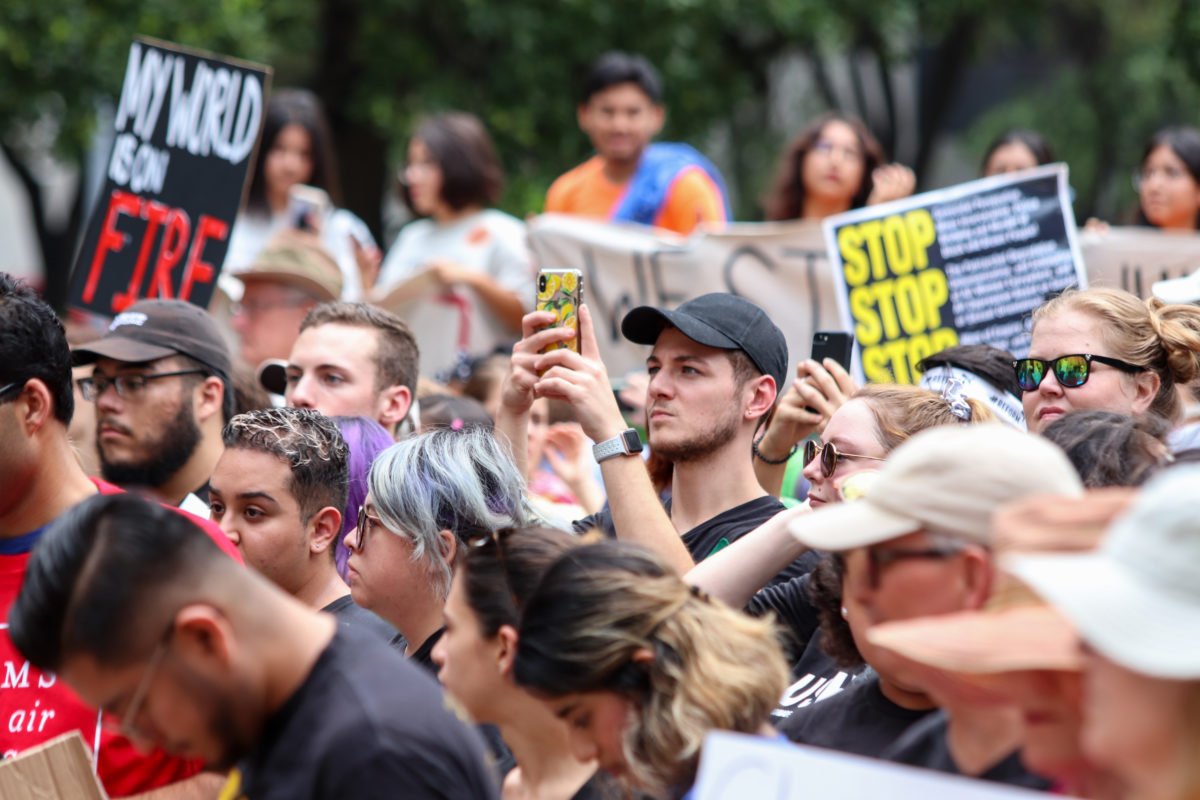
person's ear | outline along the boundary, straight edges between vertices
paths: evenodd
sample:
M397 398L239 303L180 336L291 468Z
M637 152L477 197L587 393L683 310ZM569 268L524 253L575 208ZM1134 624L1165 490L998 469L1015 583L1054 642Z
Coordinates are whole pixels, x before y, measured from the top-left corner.
M497 655L497 664L500 674L507 677L511 676L519 639L518 633L515 627L511 625L501 625L497 633L497 640L499 644Z
M445 562L452 566L456 563L458 544L458 539L454 532L448 529L443 529L438 532L439 544L439 552Z
M777 395L777 391L772 376L762 375L757 378L747 382L744 388L745 405L744 418L750 420L757 420L769 413L775 402Z
M981 546L968 546L963 552L964 572L963 585L966 593L967 609L975 610L983 607L991 594L994 572L992 555Z
M1148 370L1131 376L1134 382L1134 396L1131 410L1135 416L1145 413L1151 406L1158 393L1161 383L1161 378L1156 372Z
M652 105L651 118L653 122L652 136L657 136L661 131L665 123L665 107L661 104L656 103Z
M334 507L324 507L314 514L309 523L308 547L311 553L320 554L335 546L341 534L342 524L342 513Z
M590 122L589 113L589 107L586 102L578 105L576 110L578 127L587 134Z
M49 388L41 379L31 378L26 383L25 387L16 397L13 404L18 416L18 422L26 436L31 436L39 430L44 424L54 416L54 401Z
M196 386L194 392L194 410L197 421L202 423L211 417L222 413L223 406L225 385L223 379L213 376L209 376Z
M378 420L382 426L391 431L406 417L412 404L412 392L407 386L394 385L384 390L380 397L378 416Z
M204 603L193 603L182 608L176 613L173 622L174 627L169 645L190 663L200 665L208 664L210 669L226 675L233 665L237 645L232 626L223 613L215 607Z

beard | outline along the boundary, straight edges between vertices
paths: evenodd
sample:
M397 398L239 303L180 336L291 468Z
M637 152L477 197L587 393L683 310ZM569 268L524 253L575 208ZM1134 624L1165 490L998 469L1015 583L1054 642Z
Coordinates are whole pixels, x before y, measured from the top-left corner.
M102 446L97 447L103 480L127 489L133 487L155 488L163 484L186 464L198 447L202 434L194 418L194 406L190 394L186 394L175 417L167 424L159 437L146 443L147 454L141 460L116 463L108 461Z
M652 427L649 431L649 444L652 450L672 463L679 463L702 460L729 443L737 434L740 422L740 415L734 411L716 421L712 427L682 441L663 441L655 436Z

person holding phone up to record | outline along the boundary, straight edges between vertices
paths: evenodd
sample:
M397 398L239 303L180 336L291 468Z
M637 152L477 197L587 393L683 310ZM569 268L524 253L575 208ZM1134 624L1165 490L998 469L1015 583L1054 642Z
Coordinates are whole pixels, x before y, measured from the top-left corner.
M351 212L338 207L340 188L328 124L318 99L308 90L286 89L275 92L268 103L258 155L245 208L235 222L220 285L233 300L241 300L242 285L231 275L251 267L272 236L289 229L307 230L317 234L329 255L336 261L343 276L340 301L364 300L364 289L373 285L383 256L365 223ZM298 298L278 298L280 306L303 302Z
M801 448L801 444L811 435L822 432L831 415L859 389L848 371L853 343L853 335L842 332L816 332L814 336L811 358L797 364L796 377L781 398L754 447L754 471L762 487L777 498L781 495L789 461Z

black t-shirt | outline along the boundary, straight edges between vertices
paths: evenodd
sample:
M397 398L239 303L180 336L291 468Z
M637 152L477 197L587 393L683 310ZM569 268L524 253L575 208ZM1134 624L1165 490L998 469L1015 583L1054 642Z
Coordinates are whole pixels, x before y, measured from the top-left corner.
M933 710L913 710L902 708L886 698L880 689L878 676L856 682L849 688L828 699L795 711L776 727L795 743L818 746L861 755L877 757L897 740L902 733L915 722L930 714Z
M792 664L792 681L771 716L771 721L777 727L796 710L833 696L849 687L856 677L864 674L864 667L843 668L819 647L819 616L809 597L810 576L805 575L763 589L750 599L745 611L755 616L762 616L769 612L773 612L788 634L787 651ZM805 555L812 557L814 565L821 553L813 551Z
M248 800L342 798L436 798L443 800L498 797L497 787L485 764L483 745L476 733L447 710L438 684L360 628L340 626L304 682L267 722L256 749L238 765L242 787L232 796Z
M855 681L864 680L875 675L863 665L856 668L843 668L819 646L819 637L813 636L800 658L793 663L791 682L776 708L771 714L770 721L778 728L794 713L815 703L823 701L851 688Z
M948 716L944 711L938 711L913 724L895 743L881 754L882 759L958 775L962 775L948 748L947 734ZM973 777L983 780L1044 791L1052 787L1052 782L1027 770L1021 762L1019 748L981 774Z
M776 497L764 495L724 511L691 529L681 536L694 561L698 563L732 543L745 534L761 525L785 507ZM610 510L608 506L598 512L572 524L576 532L580 533L595 529L602 530L610 539L616 536ZM816 560L813 553L807 553L782 571L768 585L774 585L805 574L815 566ZM664 502L665 511L670 514L671 500Z
M332 614L338 618L340 626L357 626L374 634L385 642L389 641L398 634L392 626L372 612L358 606L354 603L351 595L348 594L330 603L321 610Z

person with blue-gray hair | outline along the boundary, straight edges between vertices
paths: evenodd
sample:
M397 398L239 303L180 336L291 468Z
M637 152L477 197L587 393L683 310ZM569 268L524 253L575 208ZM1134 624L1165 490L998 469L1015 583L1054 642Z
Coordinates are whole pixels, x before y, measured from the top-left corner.
M414 661L436 673L430 654L443 630L443 607L450 588L453 564L460 549L501 529L528 525L536 520L526 501L524 481L507 450L486 430L472 425L460 430L441 429L400 441L377 456L368 477L368 494L358 517L358 526L344 538L350 553L347 575L354 601L391 623L401 634L392 642Z

